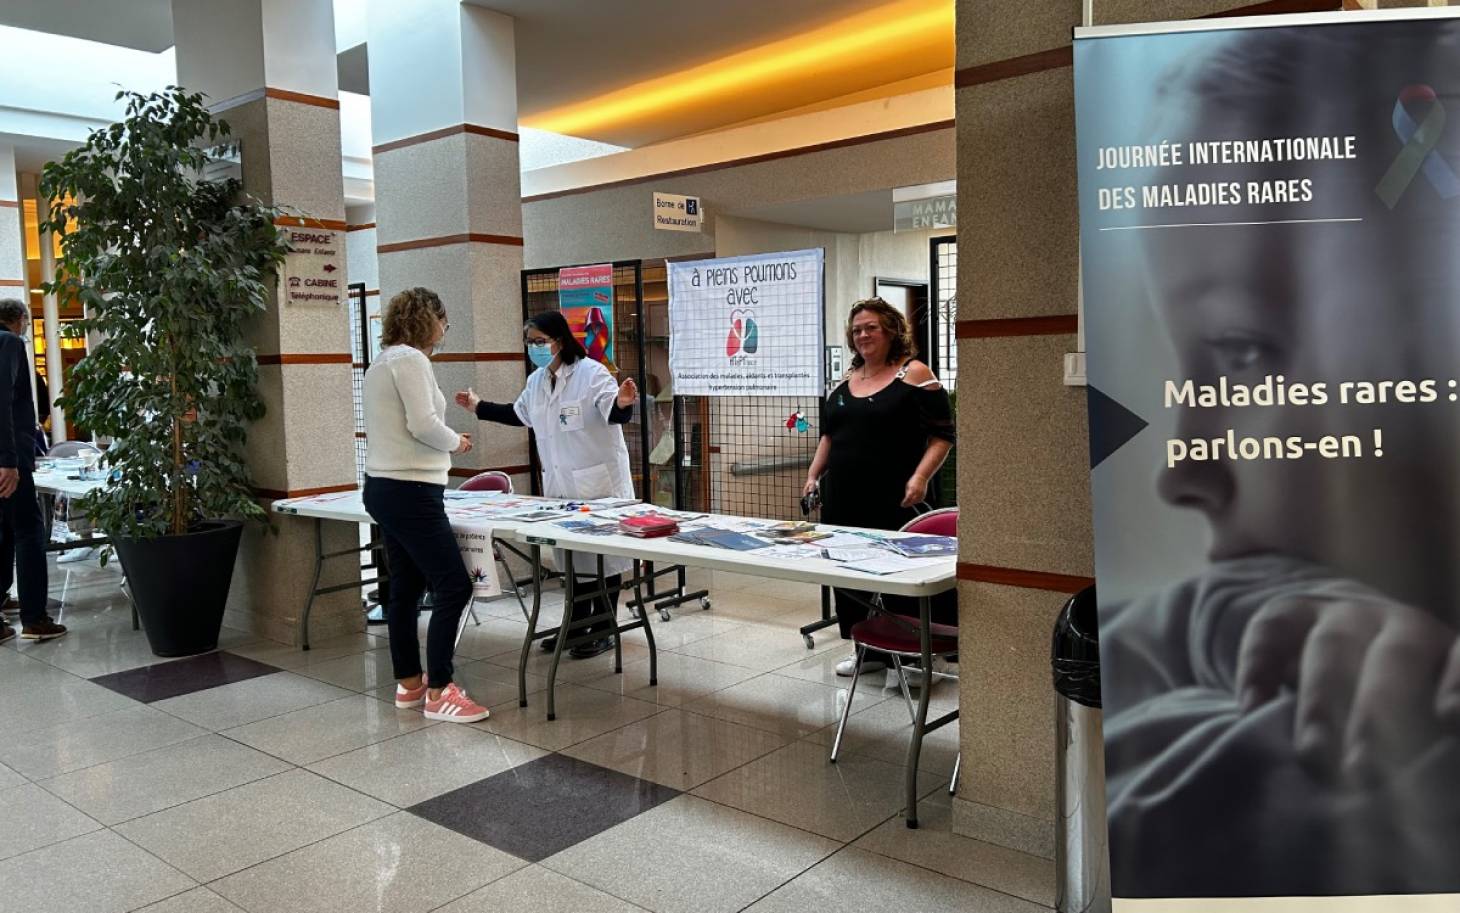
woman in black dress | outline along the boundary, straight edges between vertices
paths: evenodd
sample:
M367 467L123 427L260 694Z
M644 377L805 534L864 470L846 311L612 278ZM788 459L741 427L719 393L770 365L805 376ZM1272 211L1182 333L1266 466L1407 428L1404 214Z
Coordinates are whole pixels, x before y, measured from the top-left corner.
M806 482L805 493L820 487L823 523L896 531L916 516L926 499L929 481L941 467L955 440L949 396L928 367L917 359L909 323L902 313L878 297L857 302L850 312L846 341L853 355L847 378L829 394L822 408L822 436ZM867 616L867 608L840 589L836 591L836 607L842 639L849 639L852 626ZM883 599L889 611L917 616L915 600L888 596ZM886 655L869 649L861 667L863 672L881 671L891 663ZM936 601L934 621L954 625L948 600ZM837 674L850 677L856 668L855 654L837 665ZM858 592L857 596L868 600L871 594ZM956 597L950 608L956 617Z

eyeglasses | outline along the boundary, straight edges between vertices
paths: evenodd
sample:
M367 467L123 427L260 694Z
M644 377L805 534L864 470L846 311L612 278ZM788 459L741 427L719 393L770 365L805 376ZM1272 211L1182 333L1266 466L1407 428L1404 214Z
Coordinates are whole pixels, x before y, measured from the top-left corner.
M864 335L873 335L881 330L880 325L865 325L863 326L855 326L850 329L850 334L853 338Z

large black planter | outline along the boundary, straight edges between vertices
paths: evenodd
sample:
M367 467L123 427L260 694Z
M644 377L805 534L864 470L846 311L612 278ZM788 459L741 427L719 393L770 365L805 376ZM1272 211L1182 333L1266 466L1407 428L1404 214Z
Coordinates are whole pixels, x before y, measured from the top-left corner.
M237 521L205 521L186 534L145 539L112 539L125 573L142 624L154 654L165 657L194 655L216 649L242 533L242 524Z

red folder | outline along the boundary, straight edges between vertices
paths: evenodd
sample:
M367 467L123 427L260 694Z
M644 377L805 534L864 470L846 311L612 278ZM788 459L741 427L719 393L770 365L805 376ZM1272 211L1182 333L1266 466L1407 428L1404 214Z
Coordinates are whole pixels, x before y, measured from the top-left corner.
M651 538L667 536L678 532L679 528L677 522L671 518L657 514L646 514L622 519L619 524L620 530L624 534L641 538Z

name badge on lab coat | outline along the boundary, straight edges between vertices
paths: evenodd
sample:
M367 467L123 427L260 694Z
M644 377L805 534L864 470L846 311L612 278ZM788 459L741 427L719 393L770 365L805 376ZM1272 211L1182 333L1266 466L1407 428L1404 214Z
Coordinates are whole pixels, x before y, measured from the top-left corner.
M560 431L578 431L583 429L583 418L581 406L577 404L562 406L558 418L558 425Z

